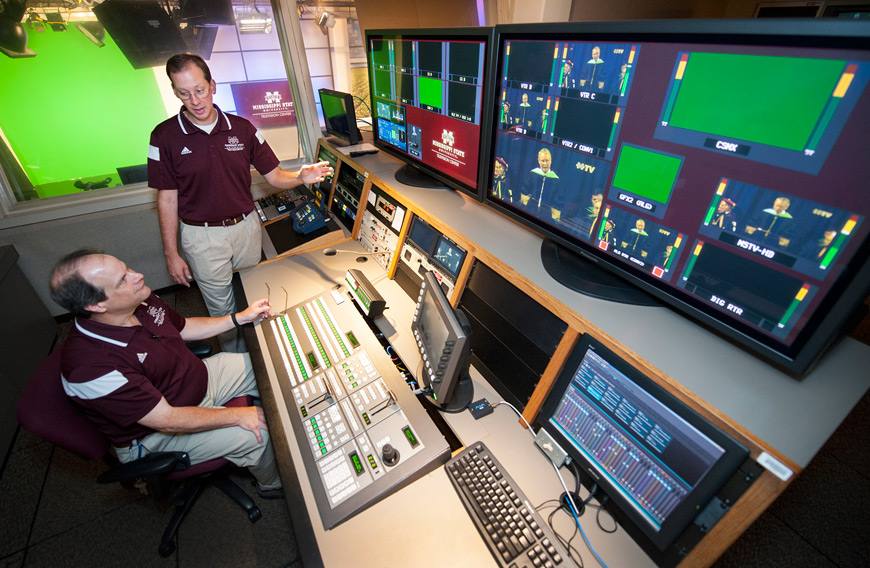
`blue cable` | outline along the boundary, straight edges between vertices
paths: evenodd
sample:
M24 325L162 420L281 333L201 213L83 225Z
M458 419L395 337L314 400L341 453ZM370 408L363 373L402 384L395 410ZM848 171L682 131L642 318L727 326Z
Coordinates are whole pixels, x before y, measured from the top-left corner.
M591 544L580 524L578 516L574 506L573 499L569 494L568 502L572 515L579 530L590 551L592 552L598 561L604 568L608 568L607 564L603 560Z

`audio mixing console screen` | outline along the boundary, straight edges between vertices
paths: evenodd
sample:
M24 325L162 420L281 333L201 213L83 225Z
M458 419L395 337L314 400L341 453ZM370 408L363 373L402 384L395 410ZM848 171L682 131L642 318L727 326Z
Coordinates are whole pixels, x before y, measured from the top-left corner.
M664 552L713 500L716 494L749 455L746 448L643 373L586 333L580 338L543 405L536 422L551 434L580 468L610 500L622 525L645 547L654 547Z
M660 528L661 524L724 453L723 449L644 391L593 351L588 351L563 398L551 419L572 441L618 488L652 526Z

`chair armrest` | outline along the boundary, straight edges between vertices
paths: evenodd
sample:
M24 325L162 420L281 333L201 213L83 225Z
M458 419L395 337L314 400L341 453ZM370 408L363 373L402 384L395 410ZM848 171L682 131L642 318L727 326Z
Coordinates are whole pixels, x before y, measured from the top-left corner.
M151 478L160 477L172 472L187 470L190 466L190 460L187 452L153 452L143 457L123 464L117 465L100 475L97 479L98 483L104 484L134 480L140 478Z
M186 343L188 349L194 353L199 359L205 358L211 355L213 351L212 344L207 341L192 341Z

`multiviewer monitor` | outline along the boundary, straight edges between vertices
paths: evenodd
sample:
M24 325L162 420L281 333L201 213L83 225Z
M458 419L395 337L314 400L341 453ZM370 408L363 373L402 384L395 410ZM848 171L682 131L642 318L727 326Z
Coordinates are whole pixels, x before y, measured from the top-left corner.
M577 252L634 285L793 373L804 374L842 330L870 287L870 223L870 161L865 157L870 141L870 23L837 21L681 21L499 26L492 148L486 192L486 202L546 235L543 262L556 279L588 292L598 276L585 283Z
M748 456L747 449L587 334L580 338L540 411L535 423L549 432L587 476L586 481L597 485L614 504L627 531L643 545L647 542L664 551L700 513Z
M338 138L329 142L342 146L359 144L363 139L357 126L357 122L352 94L320 88L318 92L321 103L322 114L327 135Z
M436 276L430 271L425 273L411 327L414 338L423 361L423 368L420 374L421 385L426 391L430 401L439 409L449 412L463 411L473 399L473 386L469 375L471 339L471 329L466 316L461 310L454 310L440 287Z
M477 197L482 183L479 160L484 153L482 133L488 130L489 114L483 104L488 97L486 81L490 74L492 28L457 28L453 29L401 30L374 30L366 32L366 45L370 74L369 79L373 117L374 145L408 164L396 174L397 180L406 184L427 187L447 186L464 191Z

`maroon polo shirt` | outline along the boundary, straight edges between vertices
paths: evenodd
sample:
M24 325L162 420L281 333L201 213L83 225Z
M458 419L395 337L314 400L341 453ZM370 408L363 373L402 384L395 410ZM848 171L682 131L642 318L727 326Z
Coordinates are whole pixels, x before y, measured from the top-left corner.
M64 389L67 394L117 447L124 447L133 439L139 439L155 431L137 423L150 412L164 396L171 406L197 406L203 399L207 391L208 375L206 365L188 349L180 335L186 320L153 294L134 311L141 326L121 327L99 323L85 318L77 318L63 347L61 370Z
M253 211L254 204L251 192L251 164L264 176L278 166L279 160L257 129L246 119L225 113L215 106L219 120L211 133L207 134L188 120L183 111L158 125L151 133L148 158L148 185L156 190L178 190L178 211L180 219L202 222L217 222Z

